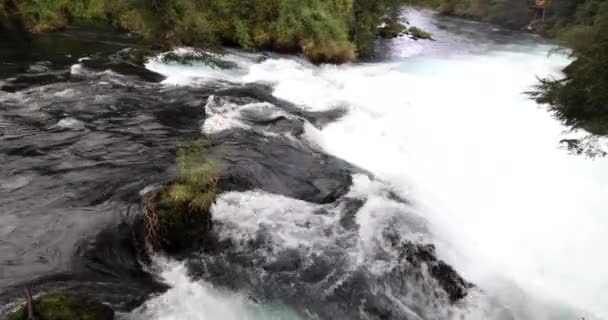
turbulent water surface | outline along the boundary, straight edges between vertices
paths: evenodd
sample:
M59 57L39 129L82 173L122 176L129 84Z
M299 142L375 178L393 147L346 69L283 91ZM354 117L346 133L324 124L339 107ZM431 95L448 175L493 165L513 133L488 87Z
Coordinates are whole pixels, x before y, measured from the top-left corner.
M605 195L608 191L608 160L575 157L558 147L566 129L525 95L539 76L556 75L570 60L562 55L547 55L553 46L536 36L511 32L489 25L436 16L431 11L406 11L407 20L433 33L434 41L408 39L379 40L376 60L341 66L314 66L296 57L230 52L222 58L236 63L236 69L220 69L201 63L182 65L151 57L144 70L122 63L120 52L106 61L91 53L68 70L50 62L36 63L25 72L8 62L0 94L0 158L4 166L0 169L0 287L0 301L10 307L19 284L30 281L43 291L61 289L93 293L122 312L119 316L126 319L584 319L608 318L608 259L601 254L608 243ZM150 260L142 271L137 260L144 248L121 231L141 209L141 194L173 177L175 144L202 132L214 138L213 151L224 157L222 192L212 209L218 243L212 249L189 255L177 263L158 256ZM104 40L112 53L128 44L125 39ZM167 291L150 274L169 286Z

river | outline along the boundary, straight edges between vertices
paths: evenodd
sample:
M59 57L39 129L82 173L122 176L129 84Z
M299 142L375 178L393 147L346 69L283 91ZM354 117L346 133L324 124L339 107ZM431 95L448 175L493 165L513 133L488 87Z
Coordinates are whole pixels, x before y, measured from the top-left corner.
M0 281L8 287L45 276L57 287L56 273L74 273L73 251L88 259L82 240L129 213L142 190L172 175L171 157L177 140L203 132L229 141L234 134L270 147L286 144L307 154L325 153L356 166L351 185L341 197L328 201L265 185L252 190L229 191L220 195L212 210L220 243L226 243L226 253L193 255L180 262L161 257L153 257L149 269L171 288L152 297L138 297L136 292L156 286L131 273L132 268L109 249L94 256L95 270L118 275L142 306L118 315L127 319L544 319L608 319L608 258L602 254L608 242L607 228L608 160L571 155L559 145L567 129L524 94L542 76L555 75L570 62L567 56L549 53L555 46L538 36L508 31L495 26L441 16L427 10L406 10L403 17L433 34L434 41L400 38L378 41L375 59L354 64L313 66L299 57L230 51L222 57L238 66L225 71L205 64L182 65L151 57L145 68L166 77L160 85L137 81L111 71L93 71L85 64L74 64L69 73L80 81L58 81L4 94L0 122L5 125L3 154L0 245L2 255ZM433 243L438 256L474 285L460 301L449 304L427 272L404 268L394 240L408 247L409 243ZM239 99L216 90L262 84L269 87L273 97L290 103L295 110L278 107L280 102ZM93 277L87 273L85 286L80 278L58 281L91 291ZM257 156L282 159L285 153L262 153ZM317 115L336 112L341 115L321 121ZM359 204L352 213L350 200ZM107 280L118 289L122 284Z

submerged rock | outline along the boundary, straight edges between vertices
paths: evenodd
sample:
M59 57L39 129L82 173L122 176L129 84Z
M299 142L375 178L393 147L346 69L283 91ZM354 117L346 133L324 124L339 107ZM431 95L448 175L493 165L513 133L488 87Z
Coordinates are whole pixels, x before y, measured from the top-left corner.
M80 296L76 296L59 293L51 293L33 301L33 311L35 320L110 320L114 319L114 311L109 307L96 301ZM28 307L24 306L9 317L9 320L28 320Z
M124 75L127 75L139 77L141 80L151 82L160 82L167 78L166 77L143 67L146 51L129 48L120 51L115 54L109 56L97 54L87 59L83 59L81 62L82 65L93 70L101 71L108 70Z

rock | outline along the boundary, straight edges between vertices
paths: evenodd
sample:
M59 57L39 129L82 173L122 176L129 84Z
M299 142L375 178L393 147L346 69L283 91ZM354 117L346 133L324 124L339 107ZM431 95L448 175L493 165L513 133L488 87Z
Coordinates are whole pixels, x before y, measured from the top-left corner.
M74 296L62 293L51 293L35 300L33 304L34 317L38 320L110 320L114 319L114 311L108 306L81 296ZM9 320L28 320L28 313L27 306L24 306L9 317Z
M211 238L212 221L210 212L192 212L186 204L184 207L158 208L158 218L160 226L158 234L159 242L157 248L171 255L178 255L209 246L213 240Z
M14 92L28 88L32 87L45 85L53 83L61 82L69 80L70 74L68 71L49 71L49 72L21 74L13 78L7 79L7 81L0 86L0 90L8 92Z
M87 68L99 71L109 70L124 75L135 76L145 81L152 82L160 82L167 78L160 74L147 69L143 65L143 58L144 52L129 48L122 50L115 54L110 56L100 55L95 55L89 59L85 59L81 61L82 65Z
M462 278L452 267L443 261L437 258L434 245L430 244L418 244L410 242L405 242L398 245L401 250L402 257L415 267L419 267L425 263L430 274L438 283L441 288L447 293L449 300L453 303L463 298L467 295L468 289L474 287Z
M267 102L288 113L294 116L303 118L308 121L317 128L321 128L330 123L334 122L346 114L346 109L340 108L317 112L313 111L308 111L303 108L299 107L288 101L278 98L273 95L273 87L260 84L248 84L246 85L219 90L213 94L219 97L222 97L232 102L237 99L248 99L252 102Z
M256 189L314 203L330 203L347 193L351 185L351 174L358 171L353 166L342 160L318 151L304 143L295 143L287 137L277 136L267 136L259 132L238 129L221 132L213 136L213 142L210 151L222 157L220 173L219 191L242 191Z
M50 62L46 61L42 62L40 62L30 65L26 71L26 72L31 73L41 73L48 72L50 68L51 64Z

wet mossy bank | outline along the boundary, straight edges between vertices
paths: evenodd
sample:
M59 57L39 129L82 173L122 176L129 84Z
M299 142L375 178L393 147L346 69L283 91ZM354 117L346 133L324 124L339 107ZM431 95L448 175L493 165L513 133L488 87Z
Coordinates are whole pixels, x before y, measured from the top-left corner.
M32 304L21 307L18 311L9 316L8 320L101 320L114 320L114 311L109 307L97 301L85 297L60 293L56 292L41 297L32 301Z

